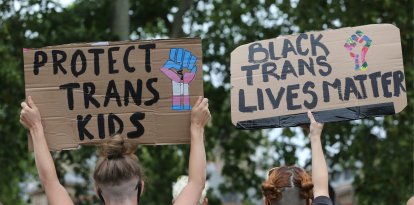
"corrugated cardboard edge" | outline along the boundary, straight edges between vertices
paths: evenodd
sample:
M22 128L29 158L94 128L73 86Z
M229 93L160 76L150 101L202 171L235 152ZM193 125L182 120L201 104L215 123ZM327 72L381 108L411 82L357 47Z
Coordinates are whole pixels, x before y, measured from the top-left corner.
M66 48L75 47L80 48L84 47L103 46L127 45L130 44L138 43L142 44L149 43L153 43L156 41L169 41L171 42L183 40L200 40L200 44L202 39L199 37L193 37L189 38L176 38L172 39L168 38L154 39L138 40L140 39L134 40L114 41L108 41L88 42L72 43L56 45L48 46L37 48L24 48L29 50L48 49L52 49L57 47L62 48Z

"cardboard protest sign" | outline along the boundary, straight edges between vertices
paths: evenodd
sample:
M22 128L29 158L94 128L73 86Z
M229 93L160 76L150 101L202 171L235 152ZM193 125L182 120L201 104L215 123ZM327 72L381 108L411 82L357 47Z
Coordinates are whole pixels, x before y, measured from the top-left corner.
M373 116L387 115L401 112L407 104L406 90L399 29L391 24L377 24L316 32L310 32L296 35L282 36L272 39L255 42L238 47L231 54L231 88L232 121L237 127L246 129L295 126L309 122L306 114L306 110L312 110L317 121L326 122L352 120Z
M24 68L26 96L32 96L41 113L47 142L51 150L56 150L76 148L81 144L100 144L115 133L121 133L134 143L147 144L168 144L187 143L191 140L189 131L191 106L195 102L198 96L203 96L202 60L201 39L194 39L172 39L166 40L84 43L45 47L40 49L24 49Z

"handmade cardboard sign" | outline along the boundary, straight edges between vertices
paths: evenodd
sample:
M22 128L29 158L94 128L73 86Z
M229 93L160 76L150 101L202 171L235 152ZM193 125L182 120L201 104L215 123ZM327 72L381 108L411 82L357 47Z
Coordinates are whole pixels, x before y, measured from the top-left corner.
M233 124L240 128L246 129L295 126L309 122L306 114L306 110L312 110L317 121L322 122L353 120L373 116L389 115L402 111L407 104L406 90L399 29L391 24L377 24L316 32L310 32L296 35L282 36L272 39L255 42L238 47L231 54L231 111Z
M121 133L133 143L148 144L170 144L187 143L191 140L189 128L191 107L198 97L203 95L202 60L201 39L171 39L164 40L124 42L107 42L72 44L46 47L39 49L24 49L24 68L26 96L32 96L40 111L48 145L51 150L56 150L76 148L81 144L99 144L110 138L114 133Z

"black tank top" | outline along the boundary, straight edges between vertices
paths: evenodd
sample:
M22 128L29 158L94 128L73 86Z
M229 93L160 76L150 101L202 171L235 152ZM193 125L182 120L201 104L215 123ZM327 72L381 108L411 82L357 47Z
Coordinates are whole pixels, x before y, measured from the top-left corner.
M313 200L313 201L312 205L331 205L333 204L331 199L329 197L323 196L319 196L317 197Z

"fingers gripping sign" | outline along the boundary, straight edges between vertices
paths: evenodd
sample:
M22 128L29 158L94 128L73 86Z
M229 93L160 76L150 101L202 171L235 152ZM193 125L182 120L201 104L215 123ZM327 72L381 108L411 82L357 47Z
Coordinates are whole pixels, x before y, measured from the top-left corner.
M197 101L194 105L193 109L191 113L191 124L199 127L203 127L207 124L211 117L210 110L209 112L208 105L208 100L207 98L203 98L200 96Z
M308 111L307 114L310 121L309 132L310 132L309 134L313 136L320 136L322 132L324 124L322 123L317 122L314 117L314 116L311 111Z
M172 102L172 110L191 110L189 94L189 85L194 79L196 75L197 70L196 65L197 57L187 50L182 48L170 48L169 58L164 65L160 70L172 81L172 89L173 93Z
M26 102L22 102L21 105L22 108L20 116L20 122L24 127L29 129L30 128L41 122L41 117L38 109L34 103L30 95L27 100L27 104Z

